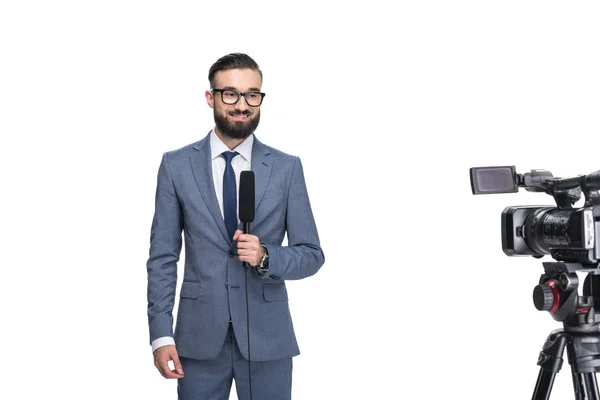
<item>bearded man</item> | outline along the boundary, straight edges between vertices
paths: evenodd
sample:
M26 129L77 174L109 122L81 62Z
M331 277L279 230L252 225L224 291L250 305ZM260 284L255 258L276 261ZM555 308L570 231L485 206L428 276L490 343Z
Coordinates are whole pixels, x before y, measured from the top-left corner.
M300 353L294 331L288 303L286 280L298 280L314 275L325 262L309 200L300 158L279 151L260 142L254 134L260 120L260 107L265 97L262 88L262 74L256 62L246 54L235 53L219 58L209 70L210 89L205 94L208 105L214 109L215 126L202 140L176 150L164 153L159 167L149 257L147 264L148 282L147 300L150 337L155 365L163 377L177 379L179 399L228 399L234 378L238 399L269 400L291 399L292 358ZM255 178L254 218L251 233L244 233L238 215L240 173L247 170L253 171ZM177 286L177 266L182 246L182 231L185 238L185 259L176 324L173 330L173 310ZM287 246L281 245L287 233Z

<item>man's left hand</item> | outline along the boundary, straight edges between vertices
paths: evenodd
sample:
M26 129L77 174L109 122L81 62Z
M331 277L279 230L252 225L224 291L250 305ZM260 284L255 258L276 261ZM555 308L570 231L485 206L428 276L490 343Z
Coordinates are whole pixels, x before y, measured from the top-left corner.
M243 262L247 262L251 266L258 266L264 254L264 250L261 245L258 237L250 234L244 234L242 230L236 230L234 235L233 240L239 242L237 243L238 255L239 259Z

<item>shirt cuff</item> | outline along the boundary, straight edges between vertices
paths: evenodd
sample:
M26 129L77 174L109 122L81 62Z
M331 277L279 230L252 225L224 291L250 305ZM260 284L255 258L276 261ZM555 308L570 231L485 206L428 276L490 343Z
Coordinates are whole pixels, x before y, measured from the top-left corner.
M161 347L168 345L175 345L175 342L173 338L169 336L164 336L166 337L162 337L155 339L152 343L152 352Z

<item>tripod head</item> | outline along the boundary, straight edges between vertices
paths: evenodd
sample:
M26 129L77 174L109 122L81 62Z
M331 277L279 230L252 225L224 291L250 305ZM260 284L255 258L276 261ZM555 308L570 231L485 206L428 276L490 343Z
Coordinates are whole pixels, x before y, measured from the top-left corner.
M541 311L548 311L554 320L564 323L564 329L572 332L581 332L593 330L597 331L600 324L600 310L596 310L595 304L600 304L600 274L599 263L589 264L558 262L543 262L545 273L540 276L539 284L533 289L533 300L535 308ZM581 296L578 291L580 281L577 272L582 272L587 274L584 280Z

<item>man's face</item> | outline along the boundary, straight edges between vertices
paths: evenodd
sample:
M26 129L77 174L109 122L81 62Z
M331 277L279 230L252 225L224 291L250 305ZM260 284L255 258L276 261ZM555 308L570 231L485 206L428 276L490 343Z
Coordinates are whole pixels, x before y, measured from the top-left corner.
M260 116L260 107L255 107L249 106L245 98L242 95L235 104L226 104L223 99L228 103L232 102L232 98L225 93L207 91L205 95L209 106L214 109L214 116L216 125L218 132L228 137L235 139L244 139L251 135L259 124ZM214 89L230 90L243 93L252 92L259 92L262 84L262 80L259 72L251 69L231 69L218 71L214 77L215 82Z

